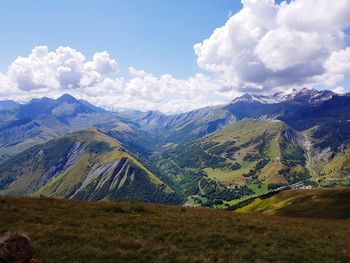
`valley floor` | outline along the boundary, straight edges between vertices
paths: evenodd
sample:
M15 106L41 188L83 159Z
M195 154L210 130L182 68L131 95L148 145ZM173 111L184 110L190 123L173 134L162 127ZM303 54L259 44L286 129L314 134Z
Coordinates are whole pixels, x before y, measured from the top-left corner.
M15 197L0 197L0 233L9 230L20 229L28 233L32 239L37 260L44 263L59 262L202 262L350 262L350 220L299 218L245 214L212 209L130 203L94 202L72 201L60 199Z

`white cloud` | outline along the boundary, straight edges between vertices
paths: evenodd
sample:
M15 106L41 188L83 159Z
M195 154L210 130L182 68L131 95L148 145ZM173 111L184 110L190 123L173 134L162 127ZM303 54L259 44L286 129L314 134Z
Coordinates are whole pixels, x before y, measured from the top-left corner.
M298 31L314 31L319 32L323 31L326 32L332 30L337 30L346 27L350 24L350 4L349 0L339 0L335 1L329 0L295 0L288 3L282 3L278 16L278 24L287 26Z
M340 74L345 74L350 71L350 48L346 48L338 51L334 51L329 57L326 62L325 65L327 72L339 73Z
M132 77L139 77L141 78L147 75L147 73L143 70L139 70L133 67L129 67L129 75Z
M338 86L340 87L337 87L334 89L332 91L338 94L342 94L340 95L347 93L347 90L345 88Z
M84 86L95 85L100 82L103 82L104 78L117 70L117 64L115 60L111 59L109 55L106 51L99 53L94 53L92 61L87 61L84 55L80 52L69 47L58 47L55 51L49 52L48 47L44 46L37 46L32 51L30 55L26 57L18 57L10 66L7 74L10 80L16 85L18 89L25 91L30 91L38 89L46 89L49 91L63 89L61 88L74 89Z
M225 25L215 30L209 38L193 46L198 66L209 73L197 74L186 79L177 79L169 74L158 76L140 69L129 67L129 76L125 78L118 77L118 63L105 51L95 53L89 60L79 51L69 47L59 47L52 52L45 46L35 47L29 55L16 58L6 72L0 73L0 99L9 98L24 101L34 97L50 96L57 97L67 92L101 106L109 108L130 108L142 110L159 110L170 113L186 111L205 106L228 102L243 92L267 92L287 90L293 87L327 85L338 92L344 92L337 84L350 70L350 47L346 46L344 29L350 25L350 0L295 0L276 4L274 0L242 0L243 7L238 13L230 15Z
M296 66L300 67L311 66L322 67L322 62L329 56L330 50L334 50L337 46L337 43L333 43L334 39L326 35L322 35L318 33L306 33L301 31L289 30L283 27L280 27L275 30L271 30L261 38L254 51L258 58L267 68L273 72L282 71ZM302 49L300 46L302 43Z
M68 92L75 96L89 100L98 102L102 106L118 106L118 98L124 91L125 84L123 78L112 78L113 73L117 71L117 63L106 51L102 52L98 52L93 55L92 60L87 60L82 53L69 47L59 47L54 51L49 51L47 46L39 46L34 48L28 56L19 57L10 65L7 74L0 73L0 97L25 101L33 97L40 97L44 96L57 97ZM96 98L99 96L107 98L106 104ZM113 104L110 98L114 99Z
M136 105L143 110L147 110L156 109L164 112L171 113L182 111L187 111L209 105L221 104L227 102L227 96L223 95L220 91L222 84L220 80L213 79L202 74L198 74L185 80L177 79L168 74L163 75L158 78L152 74L137 70L129 69L129 71L132 77L129 81L125 82L124 93L123 99L129 100L123 104L130 108L135 108ZM236 97L237 93L229 95Z
M47 46L39 46L34 48L28 56L19 57L10 65L7 74L0 73L0 99L15 99L21 101L26 101L33 97L41 97L46 96L57 97L65 93L87 100L97 105L111 109L128 108L143 110L159 110L170 113L190 110L204 106L227 102L228 97L219 92L223 87L223 82L219 79L215 79L199 74L184 80L176 79L169 74L158 77L150 73L130 67L129 72L130 78L126 79L114 76L118 68L118 63L106 51L94 54L91 60L87 60L82 53L69 47L60 47L50 52ZM237 96L231 92L230 96Z
M231 17L223 27L216 29L209 38L194 46L198 64L203 69L214 72L231 83L234 89L251 91L253 87L258 87L257 91L267 91L301 85L310 86L318 84L329 84L334 85L342 77L338 74L344 74L350 71L347 67L345 59L338 66L346 70L341 72L337 70L328 68L329 60L333 61L332 57L344 51L344 29L350 25L350 0L335 1L331 0L297 0L283 3L279 5L272 0L242 0L243 9Z
M113 59L111 59L109 54L105 51L103 52L98 52L93 55L93 60L86 63L85 67L87 71L94 71L99 73L102 75L107 75L116 71L118 66L117 62Z

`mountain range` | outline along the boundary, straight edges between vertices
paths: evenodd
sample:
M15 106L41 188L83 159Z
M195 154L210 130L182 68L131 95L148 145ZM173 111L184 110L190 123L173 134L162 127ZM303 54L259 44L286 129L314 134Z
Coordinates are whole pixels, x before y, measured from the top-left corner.
M331 91L321 91L305 88L285 93L276 93L272 95L246 94L225 105L204 108L184 113L168 115L155 111L141 112L137 111L111 112L68 95L55 99L46 98L34 99L25 104L9 101L0 102L0 194L19 195L40 195L92 200L110 199L115 200L135 200L160 203L180 203L191 206L204 206L222 208L230 208L247 199L281 189L350 186L350 94L339 95Z

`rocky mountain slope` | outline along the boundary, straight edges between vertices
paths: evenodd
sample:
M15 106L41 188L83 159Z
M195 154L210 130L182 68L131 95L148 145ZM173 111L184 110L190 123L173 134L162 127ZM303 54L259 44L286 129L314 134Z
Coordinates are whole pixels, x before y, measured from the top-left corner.
M117 200L135 200L149 202L177 203L179 199L171 189L137 160L117 141L95 129L89 129L52 140L44 144L35 146L4 162L0 169L0 194L17 195L40 195L62 197L74 199L95 200L106 199Z

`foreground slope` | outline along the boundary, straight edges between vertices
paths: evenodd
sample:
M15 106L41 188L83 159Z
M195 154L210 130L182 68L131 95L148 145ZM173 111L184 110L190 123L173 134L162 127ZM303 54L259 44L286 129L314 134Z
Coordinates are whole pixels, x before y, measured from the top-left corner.
M55 139L44 144L35 146L14 157L0 165L0 193L12 195L42 195L62 197L75 199L98 200L102 199L135 200L150 202L178 202L177 197L170 188L132 156L127 151L119 142L95 129L90 129Z
M302 217L329 218L350 218L350 189L345 188L343 189L323 189L301 190L292 190L284 191L274 196L265 199L257 198L250 204L238 210L240 212L254 212L272 215L297 216Z
M212 209L190 208L183 209L176 206L130 204L122 204L107 202L86 202L46 198L0 197L0 233L12 229L21 229L29 234L33 241L35 258L40 262L50 263L73 262L79 263L116 262L210 262L350 262L350 220L340 220L297 218L244 214Z

